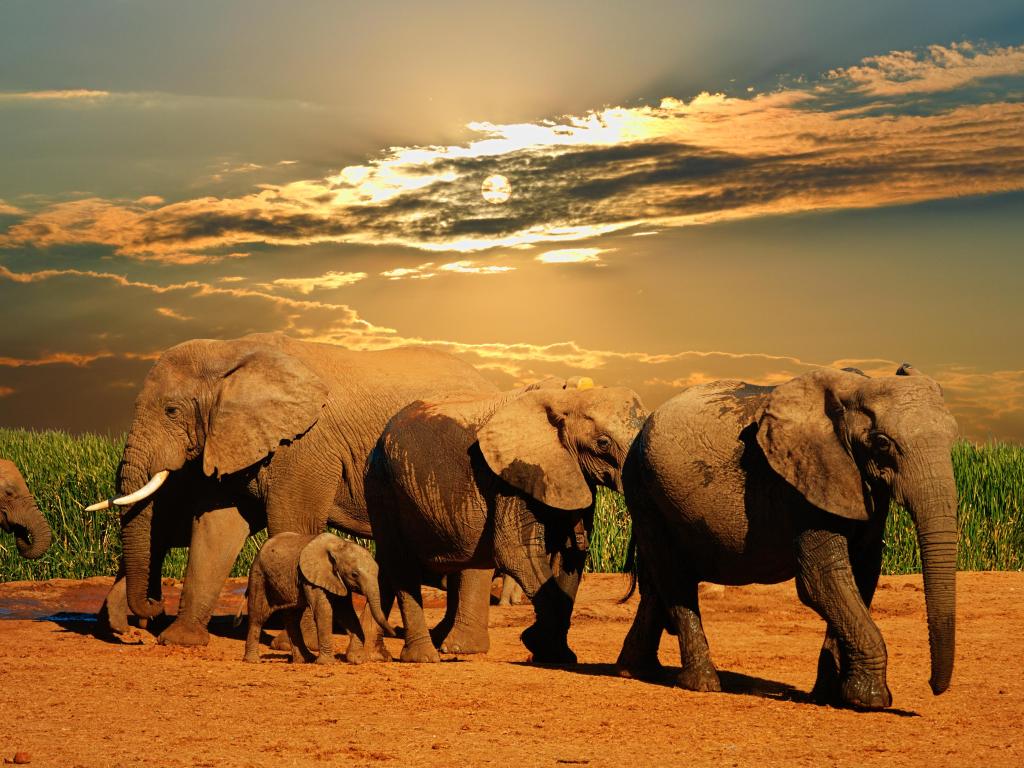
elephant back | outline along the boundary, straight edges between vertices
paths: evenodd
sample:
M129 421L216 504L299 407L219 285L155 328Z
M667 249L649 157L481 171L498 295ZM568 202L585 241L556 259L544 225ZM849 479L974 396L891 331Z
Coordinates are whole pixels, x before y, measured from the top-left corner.
M300 553L304 547L317 536L313 535L287 532L270 537L260 549L254 566L262 569L268 594L272 604L283 605L294 604L298 598L299 579L298 570Z

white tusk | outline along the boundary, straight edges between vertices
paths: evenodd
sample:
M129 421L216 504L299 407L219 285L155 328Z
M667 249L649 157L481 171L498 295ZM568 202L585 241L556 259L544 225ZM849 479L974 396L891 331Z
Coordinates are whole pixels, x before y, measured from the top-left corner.
M111 503L118 506L128 506L145 499L154 493L165 481L169 475L169 470L162 470L154 475L143 487L132 493L118 498L112 499Z
M154 493L165 481L169 475L169 470L162 470L154 475L143 487L130 494L117 498L100 501L85 508L86 512L94 512L109 509L112 505L121 506L128 506L145 499Z

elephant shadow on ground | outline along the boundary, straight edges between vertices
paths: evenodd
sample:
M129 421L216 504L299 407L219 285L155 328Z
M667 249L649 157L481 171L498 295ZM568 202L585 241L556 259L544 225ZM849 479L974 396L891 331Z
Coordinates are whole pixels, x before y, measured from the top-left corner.
M820 707L829 707L833 705L815 700L809 692L802 691L787 683L762 678L741 673L719 670L719 677L723 694L748 696ZM518 666L549 668L570 673L588 676L610 677L622 679L615 664L607 663L580 663L573 665L539 665L529 661L511 662ZM679 667L665 666L663 675L656 679L645 679L631 678L630 682L667 688L675 687L675 679L681 670ZM899 717L920 717L917 712L890 707L871 714L886 714Z

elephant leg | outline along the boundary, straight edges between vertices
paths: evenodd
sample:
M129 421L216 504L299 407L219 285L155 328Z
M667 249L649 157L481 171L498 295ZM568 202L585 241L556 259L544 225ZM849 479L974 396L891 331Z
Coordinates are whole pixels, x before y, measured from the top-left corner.
M798 567L797 588L800 600L820 614L825 621L838 649L839 683L839 699L852 706L868 709L877 709L889 706L892 700L886 681L887 652L880 632L871 617L861 591L861 586L868 587L873 580L866 565L859 585L853 571L847 539L838 532L810 528L800 533L796 542ZM834 663L835 654L829 649L832 659L825 659L828 664ZM819 677L822 664L819 657Z
M114 634L124 634L129 629L128 620L129 610L127 600L126 580L122 558L116 578L101 607L97 619L100 629L108 630Z
M205 645L210 641L206 627L218 600L221 590L250 531L249 525L234 506L206 511L196 517L193 524L186 574L177 618L157 639L161 644L182 645Z
M261 570L255 569L250 576L248 588L248 599L247 603L248 625L243 661L253 663L259 663L259 645L262 629L270 613L266 598L264 578Z
M385 645L382 631L366 604L358 618L359 634L350 633L349 643L345 655L345 660L351 664L360 664L370 662L387 662L392 660L391 654ZM389 615L394 602L394 592L388 580L384 576L382 568L379 580L379 590L382 610L385 616Z
M881 571L885 522L884 518L875 522L855 547L851 547L850 558L855 582L865 606L870 609ZM819 658L816 680L811 693L813 699L821 703L836 702L840 700L840 686L842 677L849 665L849 660L843 658L835 631L828 625Z
M703 630L698 601L698 580L676 571L670 580L671 586L662 593L666 595L666 610L669 625L674 629L678 640L682 670L677 679L678 686L688 690L699 691L721 691L721 686L718 674L711 658L706 636Z
M302 586L306 594L306 599L311 609L316 631L317 643L317 656L316 663L321 664L329 664L335 661L333 653L333 610L329 599L325 591L319 588L307 584Z
M616 663L619 674L624 677L650 680L663 678L664 668L657 657L662 633L668 621L668 616L649 578L644 572L642 564L637 574L640 600L633 622L625 639Z
M524 594L520 585L510 576L505 574L502 580L502 590L499 605L506 607L520 604Z
M576 664L577 656L567 645L567 635L573 607L572 597L564 592L552 572L549 556L543 548L543 533L539 540L523 549L523 544L509 551L498 550L496 554L500 568L511 575L522 587L524 592L534 605L536 621L521 634L520 639L531 653L534 662L542 664Z
M455 654L468 654L485 653L489 650L488 617L494 568L483 568L454 572L448 575L448 599L445 618L431 633L437 647L443 652ZM450 613L452 617L451 629L442 634Z
M305 646L302 635L301 624L301 616L307 607L300 603L300 605L286 612L285 626L291 645L291 663L313 662L314 658L312 654Z

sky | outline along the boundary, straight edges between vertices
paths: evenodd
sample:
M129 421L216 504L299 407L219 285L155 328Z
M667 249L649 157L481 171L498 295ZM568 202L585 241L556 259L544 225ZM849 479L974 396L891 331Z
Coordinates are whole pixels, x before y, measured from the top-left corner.
M728 377L772 385L819 366L857 366L872 375L890 374L905 360L939 381L965 438L1024 441L1024 6L1017 2L547 2L193 2L0 0L0 425L114 433L125 430L142 377L163 349L190 338L229 338L265 330L367 350L423 343L458 354L507 388L545 376L589 375L599 384L631 386L651 409L689 385Z

